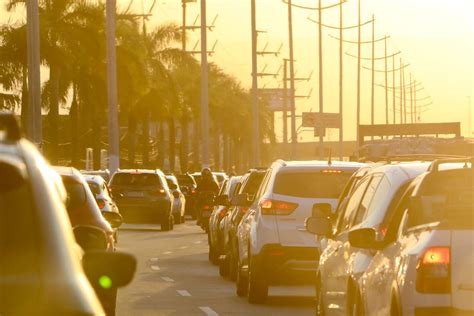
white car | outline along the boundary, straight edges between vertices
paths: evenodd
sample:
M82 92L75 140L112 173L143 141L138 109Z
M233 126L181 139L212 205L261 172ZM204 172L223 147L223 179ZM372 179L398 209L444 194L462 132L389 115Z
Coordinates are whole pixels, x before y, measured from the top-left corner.
M373 259L367 270L360 279L360 312L366 315L474 315L474 196L474 175L472 164L470 168L463 163L453 170L454 165L444 165L443 170L440 161L433 163L431 170L416 178L407 190L395 213L392 223L387 232L388 241L381 243L373 239L374 231L353 231L352 240L360 247L368 249L380 249ZM453 162L451 159L444 162Z
M185 223L185 204L186 202L184 194L181 191L177 178L173 175L166 175L166 180L172 194L174 198L172 208L172 213L174 217L174 221L176 224Z
M280 160L276 162L269 168L249 210L242 220L237 230L238 247L237 294L241 296L248 294L248 300L252 303L261 303L267 298L269 285L285 283L304 283L313 281L318 262L319 256L319 246L312 235L305 230L304 223L305 219L310 216L315 203L324 203L327 213L335 212L338 198L348 180L355 171L360 168L363 164L349 162L305 161L285 162Z
M358 281L369 265L375 253L370 250L353 247L349 241L350 231L358 229L372 229L375 233L377 240L383 240L393 216L394 208L411 180L426 171L431 163L425 162L406 162L408 163L390 164L371 168L352 191L345 204L339 211L339 216L334 226L326 217L313 217L307 220L306 225L308 230L322 237L326 237L327 245L321 255L316 279L317 299L317 315L358 315L356 306L359 295Z

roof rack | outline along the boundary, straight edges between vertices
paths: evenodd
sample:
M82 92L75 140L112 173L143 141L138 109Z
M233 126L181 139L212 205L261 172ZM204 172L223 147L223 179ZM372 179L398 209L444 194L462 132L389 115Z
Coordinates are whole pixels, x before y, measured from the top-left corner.
M15 142L19 141L21 138L21 132L19 123L16 117L11 113L0 113L0 130L4 130L6 135L5 138L6 141Z
M397 155L381 157L375 161L371 161L374 162L385 162L389 163L394 162L398 162L421 161L434 161L440 159L464 159L467 157L465 156L454 155L438 154L408 154L404 155Z
M430 166L428 170L430 172L438 172L439 170L440 165L450 163L465 163L465 164L464 168L468 168L467 163L471 163L471 170L474 163L474 157L464 157L462 158L460 157L458 158L438 159L433 162Z

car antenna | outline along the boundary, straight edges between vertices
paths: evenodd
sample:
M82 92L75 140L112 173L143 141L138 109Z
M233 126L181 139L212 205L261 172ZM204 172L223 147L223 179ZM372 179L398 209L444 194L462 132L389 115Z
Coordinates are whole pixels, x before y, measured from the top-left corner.
M329 150L328 165L331 166L332 164L332 148L329 149Z

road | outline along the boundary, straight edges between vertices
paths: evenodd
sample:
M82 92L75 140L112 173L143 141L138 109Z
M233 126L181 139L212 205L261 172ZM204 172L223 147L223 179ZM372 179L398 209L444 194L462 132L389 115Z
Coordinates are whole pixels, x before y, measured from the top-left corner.
M192 221L185 224L176 225L174 230L170 232L160 232L159 226L147 225L127 225L119 232L119 250L132 253L138 258L138 268L133 282L125 288L120 290L118 295L117 310L117 315L206 315L210 316L227 315L313 315L314 297L314 292L311 287L271 287L268 301L263 305L250 305L245 298L236 297L234 283L224 279L219 276L217 267L210 264L207 257L208 252L207 235Z

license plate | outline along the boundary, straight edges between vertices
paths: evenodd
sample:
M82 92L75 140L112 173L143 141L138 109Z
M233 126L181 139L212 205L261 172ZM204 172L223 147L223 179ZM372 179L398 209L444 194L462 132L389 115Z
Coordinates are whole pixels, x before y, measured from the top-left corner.
M129 197L143 197L144 195L144 193L142 192L128 192L127 195Z

